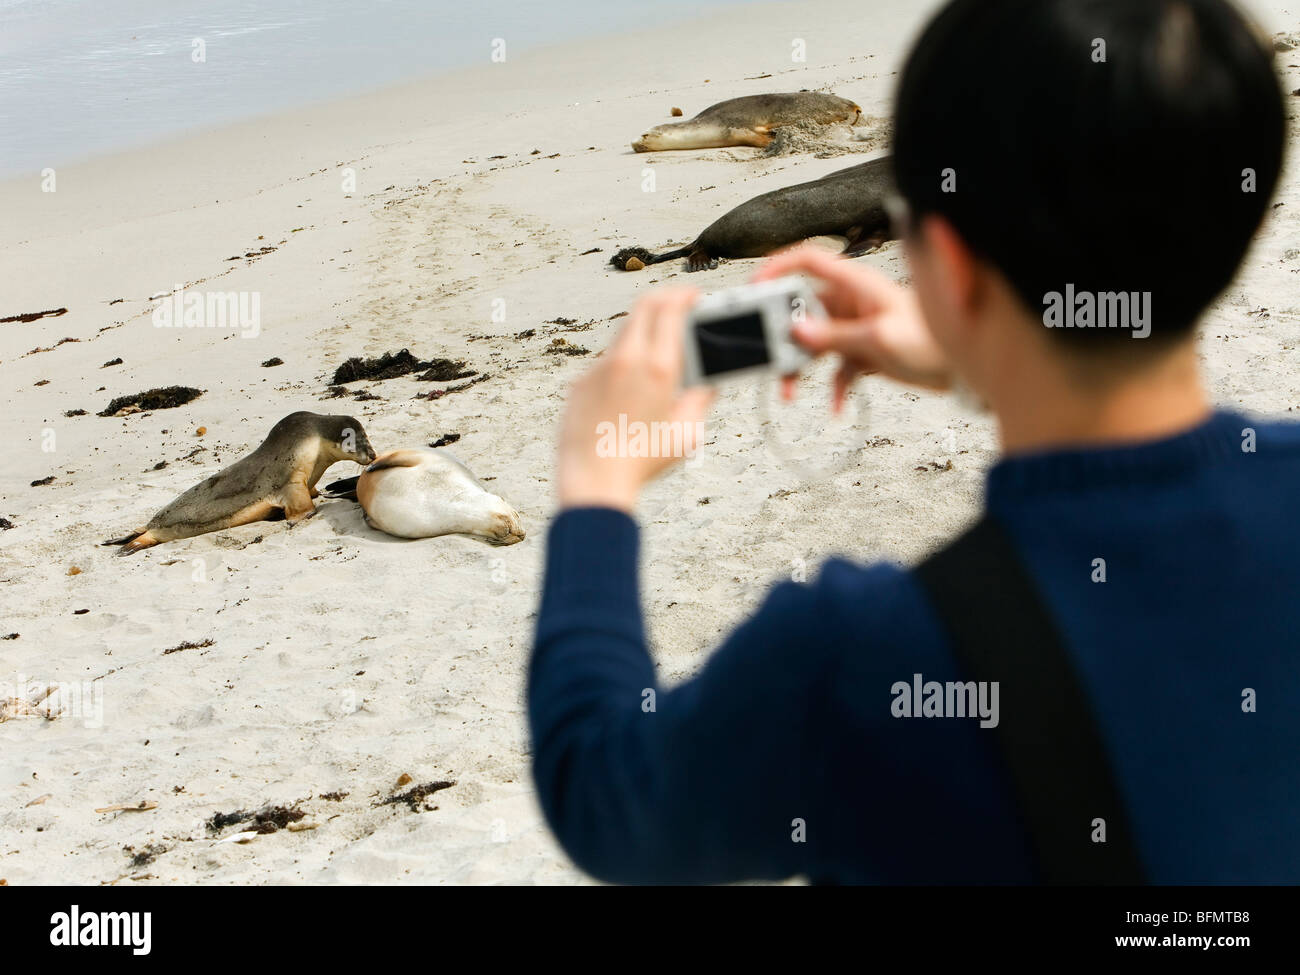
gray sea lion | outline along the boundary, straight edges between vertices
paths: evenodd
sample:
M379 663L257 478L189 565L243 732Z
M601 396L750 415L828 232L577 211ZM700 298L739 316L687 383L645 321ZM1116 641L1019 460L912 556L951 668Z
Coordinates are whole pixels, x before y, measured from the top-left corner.
M325 470L338 461L349 460L365 465L376 458L360 422L349 416L296 412L279 421L256 450L192 487L154 515L146 526L122 538L106 541L104 545L123 545L122 556L160 543L263 520L274 520L279 514L294 523L314 513L315 486Z
M517 512L500 497L488 491L464 464L446 451L427 448L407 448L380 455L360 476L332 483L326 489L331 496L355 497L364 509L367 525L399 538L424 538L452 534L468 534L498 545L511 545L526 537Z
M745 96L723 101L709 107L687 121L658 125L643 134L631 147L638 152L735 146L766 147L772 138L772 132L780 127L800 122L857 124L862 108L853 102L828 93L804 91Z
M807 238L819 236L841 236L847 238L844 254L859 255L893 238L885 203L892 190L892 157L885 156L828 174L824 177L765 193L737 206L709 225L691 244L658 255L641 248L627 248L614 255L609 263L622 270L629 270L686 256L690 272L715 267L719 258L757 258Z

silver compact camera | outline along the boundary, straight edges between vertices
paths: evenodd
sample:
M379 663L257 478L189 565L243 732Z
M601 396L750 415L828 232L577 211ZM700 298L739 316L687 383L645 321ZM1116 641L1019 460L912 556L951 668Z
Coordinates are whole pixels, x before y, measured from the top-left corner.
M791 335L793 325L806 319L824 315L824 310L808 283L802 278L791 276L760 283L745 285L705 295L689 311L685 343L683 385L688 386L714 384L738 374L762 367L783 376L796 374L810 359L808 353L795 343Z

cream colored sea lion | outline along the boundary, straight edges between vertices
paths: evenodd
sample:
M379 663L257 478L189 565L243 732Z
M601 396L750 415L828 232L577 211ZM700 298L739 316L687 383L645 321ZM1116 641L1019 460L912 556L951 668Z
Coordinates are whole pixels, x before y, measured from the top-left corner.
M505 500L489 492L464 464L446 451L427 448L407 448L386 453L372 462L359 477L332 483L326 489L333 496L355 496L363 508L368 525L396 537L415 539L452 534L474 535L497 545L510 545L526 537L517 513Z
M256 450L186 491L159 512L144 527L123 538L106 541L105 545L124 545L122 556L160 543L263 520L273 520L279 515L294 523L314 513L315 486L325 470L338 461L349 460L365 465L376 458L360 422L349 416L296 412L279 421Z
M644 133L631 147L637 152L739 146L765 147L770 143L773 131L783 126L804 122L823 124L844 123L855 125L861 117L861 108L853 102L827 93L804 91L792 93L777 93L738 97L714 104L687 121L659 125Z

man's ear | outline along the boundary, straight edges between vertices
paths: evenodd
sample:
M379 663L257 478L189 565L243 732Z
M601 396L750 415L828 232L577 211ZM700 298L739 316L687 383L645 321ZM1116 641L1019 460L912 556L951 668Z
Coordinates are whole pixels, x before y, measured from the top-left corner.
M979 261L947 219L931 213L923 218L918 228L919 234L933 264L937 287L941 289L942 299L949 308L965 319L971 318L984 298Z

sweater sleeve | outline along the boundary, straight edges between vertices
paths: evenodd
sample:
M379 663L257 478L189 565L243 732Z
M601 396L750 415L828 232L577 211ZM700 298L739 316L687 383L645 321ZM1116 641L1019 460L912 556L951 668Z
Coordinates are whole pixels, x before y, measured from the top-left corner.
M635 522L624 513L603 509L577 509L560 514L550 530L544 591L530 671L528 697L535 779L543 812L565 850L583 870L611 882L711 882L782 878L815 871L805 830L820 800L809 789L818 780L816 685L828 676L817 655L836 642L827 631L833 614L818 606L817 588L787 583L777 586L757 614L737 629L694 678L668 691L659 687L645 641L637 579L638 535Z

